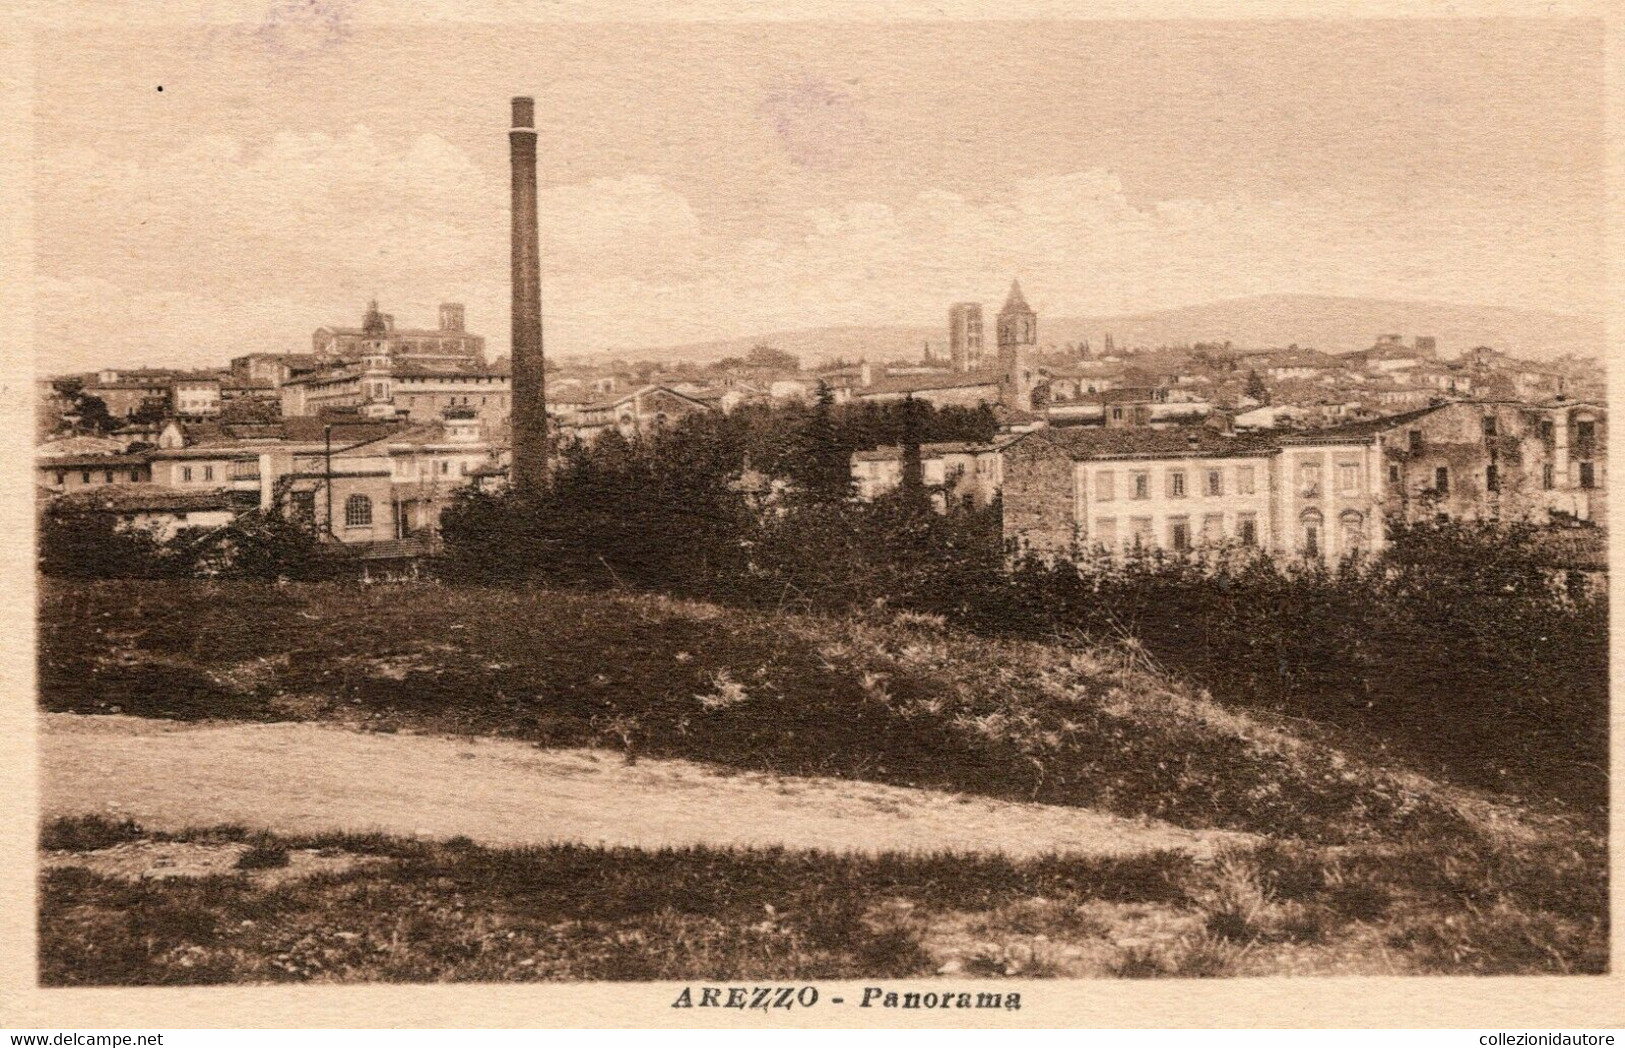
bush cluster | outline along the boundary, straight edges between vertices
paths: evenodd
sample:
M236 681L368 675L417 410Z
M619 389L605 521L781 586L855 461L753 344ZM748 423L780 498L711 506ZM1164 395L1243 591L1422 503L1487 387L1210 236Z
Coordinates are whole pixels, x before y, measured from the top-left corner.
M1548 569L1531 525L1455 521L1393 527L1383 554L1328 564L1315 560L1283 561L1249 550L1061 563L1011 555L1001 540L998 508L932 513L917 482L870 504L833 485L802 484L760 505L730 482L744 463L743 442L718 439L715 420L695 420L649 440L608 439L566 452L548 490L529 498L471 494L446 514L446 577L450 580L620 587L665 592L749 606L840 613L879 607L934 615L980 633L1123 646L1228 704L1314 719L1463 783L1554 797L1596 812L1606 803L1607 613L1603 596ZM851 440L842 419L814 408L793 435L780 471L786 476L828 477L814 466ZM906 456L934 415L898 416Z
M334 578L344 573L345 564L326 550L313 523L292 518L276 510L251 510L220 527L182 529L166 539L153 529L121 524L116 515L54 501L42 508L38 541L38 563L44 575L62 578L184 579L202 577L308 580Z

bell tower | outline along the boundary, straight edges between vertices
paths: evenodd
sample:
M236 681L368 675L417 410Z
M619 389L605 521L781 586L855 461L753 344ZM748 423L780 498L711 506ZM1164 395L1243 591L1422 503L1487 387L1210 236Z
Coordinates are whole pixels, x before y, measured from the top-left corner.
M1036 347L1037 317L1025 299L1017 280L1013 280L1008 297L997 318L997 348L1000 373L1000 400L1005 407L1020 411L1031 411L1034 380L1032 354Z

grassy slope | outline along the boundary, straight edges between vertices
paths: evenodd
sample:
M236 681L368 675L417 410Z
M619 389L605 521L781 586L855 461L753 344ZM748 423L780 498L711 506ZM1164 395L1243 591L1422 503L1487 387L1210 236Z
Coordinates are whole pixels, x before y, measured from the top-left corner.
M1553 894L1559 885L1584 885L1560 857L1526 854L1515 864L1448 844L1334 856L1309 847L1270 845L1200 864L1181 852L1108 859L1046 858L1018 862L977 855L859 857L768 849L608 849L569 845L507 850L366 836L277 839L219 827L177 836L195 844L238 849L237 871L196 879L134 880L74 866L50 869L41 882L41 979L45 985L137 985L229 982L887 978L949 973L987 977L1566 972L1602 970L1607 948L1594 923L1601 890ZM58 821L46 828L45 843L88 865L98 846L165 837L91 818ZM372 862L290 881L274 877L292 848Z
M47 586L41 648L42 703L48 710L191 718L339 720L378 729L502 735L556 745L594 744L780 773L840 776L1157 816L1191 827L1215 827L1335 841L1397 831L1428 831L1458 821L1453 799L1421 778L1395 774L1170 686L1111 657L1038 644L986 640L915 619L874 623L790 615L769 617L656 597L408 586L348 587L173 583L99 583L84 587Z
M1159 903L1193 926L1169 941L1095 957L1097 970L1149 974L1201 970L1387 970L1378 964L1451 971L1598 970L1605 961L1605 865L1600 841L1557 820L1531 818L1403 771L1354 758L1304 732L1229 712L1104 654L971 637L922 620L871 622L752 615L663 598L407 586L350 587L103 583L71 588L47 583L42 611L41 698L47 709L200 718L339 720L371 728L500 734L560 745L590 743L790 774L834 775L1154 815L1185 826L1249 830L1278 840L1264 850L1179 879L1179 892ZM342 878L299 901L240 884L204 890L174 882L126 887L74 870L47 877L46 936L55 950L85 949L132 905L208 902L221 915L268 905L281 932L376 889L389 905L448 906L442 881L455 871L370 887ZM637 934L665 973L816 974L868 971L849 954L808 947L780 957L735 943L744 911L704 909L711 930L702 935L664 910L598 911L595 935ZM465 977L459 961L413 955L402 976L382 960L358 968L352 978ZM553 957L550 977L612 976L619 970L583 941ZM913 911L992 921L1016 896L941 904L903 893ZM819 911L793 857L779 861L775 891L808 914ZM714 853L698 859L723 885L756 875L753 853ZM143 982L174 976L157 946L137 965ZM817 920L814 936L858 935L848 913ZM540 884L558 877L551 852L527 857ZM838 864L860 884L877 875L859 860L816 860ZM221 978L281 977L234 960ZM572 854L573 869L601 878L607 861ZM910 931L917 944L942 936L942 921ZM1067 897L1079 903L1098 894L1085 876ZM469 859L434 851L448 871Z

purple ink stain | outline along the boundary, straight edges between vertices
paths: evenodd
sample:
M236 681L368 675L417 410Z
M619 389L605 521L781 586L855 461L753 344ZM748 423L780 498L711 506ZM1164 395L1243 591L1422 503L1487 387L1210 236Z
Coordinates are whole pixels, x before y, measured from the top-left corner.
M832 86L822 78L805 74L797 79L782 78L769 89L759 108L775 131L791 160L801 167L826 168L844 164L871 140L870 130L859 105L850 95Z
M348 35L350 0L273 0L255 34L266 48L280 55L295 57L317 53L339 42Z

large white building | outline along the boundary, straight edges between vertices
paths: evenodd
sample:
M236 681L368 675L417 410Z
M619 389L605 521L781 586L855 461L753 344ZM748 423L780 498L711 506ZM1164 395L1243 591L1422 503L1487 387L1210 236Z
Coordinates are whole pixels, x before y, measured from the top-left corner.
M1255 546L1278 555L1338 556L1381 548L1384 540L1381 511L1383 488L1382 451L1374 437L1308 433L1234 438L1203 427L1172 429L1040 429L1009 444L1002 452L1004 534L1021 549L1048 555L1065 556L1156 549L1180 552L1228 544Z

